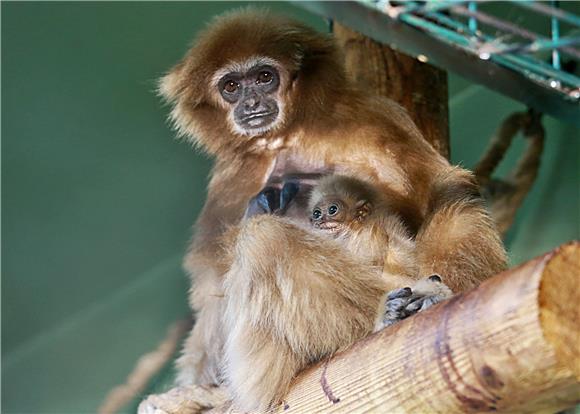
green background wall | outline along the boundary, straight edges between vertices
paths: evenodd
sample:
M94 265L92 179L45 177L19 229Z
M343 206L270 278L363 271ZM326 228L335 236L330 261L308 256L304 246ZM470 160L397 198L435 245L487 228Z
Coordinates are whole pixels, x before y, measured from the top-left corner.
M155 347L171 321L188 314L185 296L188 284L179 266L190 232L190 228L203 203L210 161L192 151L187 143L176 141L165 120L166 111L154 93L155 80L181 57L195 32L212 16L242 3L2 3L2 404L4 413L93 413L109 388L123 381L139 355ZM580 131L548 117L546 150L540 177L507 240L513 263L521 262L563 242L580 237ZM472 167L501 118L523 106L451 75L450 103L453 161ZM323 20L285 3L271 3L268 7L290 14L324 31ZM504 163L507 170L517 153L517 147Z

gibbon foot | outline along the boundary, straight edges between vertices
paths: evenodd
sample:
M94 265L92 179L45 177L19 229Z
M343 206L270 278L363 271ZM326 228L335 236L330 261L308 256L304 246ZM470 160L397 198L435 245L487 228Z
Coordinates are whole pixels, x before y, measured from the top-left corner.
M201 414L220 406L228 401L227 395L223 389L213 386L204 386L192 385L190 386L178 386L162 394L149 395L146 399L141 402L137 410L137 414Z
M452 291L443 283L439 275L433 275L420 281L416 284L412 288L408 287L396 289L387 294L384 307L384 311L382 323L379 323L379 329L391 325L417 313L429 308L435 304L447 299L453 295Z

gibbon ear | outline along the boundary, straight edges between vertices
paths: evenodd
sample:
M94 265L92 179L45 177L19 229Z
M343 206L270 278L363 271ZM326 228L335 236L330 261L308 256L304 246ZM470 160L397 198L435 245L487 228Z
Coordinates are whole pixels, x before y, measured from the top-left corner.
M176 65L164 76L159 79L157 93L167 102L171 104L186 103L188 107L193 108L199 105L205 99L208 85L207 77L203 70L199 68L186 63L186 61L182 61Z
M158 95L165 99L168 102L175 102L183 90L182 84L184 63L181 62L175 66L164 76L159 79L158 84L158 90L157 88Z
M367 200L362 200L358 201L355 205L355 215L356 219L361 220L363 219L371 213L372 209L372 203Z
M176 65L164 76L160 78L157 84L157 94L170 103L176 102L184 93L187 85L186 78L187 76L185 68L185 62L181 61Z

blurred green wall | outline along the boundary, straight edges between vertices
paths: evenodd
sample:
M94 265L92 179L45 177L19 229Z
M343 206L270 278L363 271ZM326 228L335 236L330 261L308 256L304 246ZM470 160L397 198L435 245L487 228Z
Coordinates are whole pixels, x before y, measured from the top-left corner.
M190 150L189 144L175 140L165 120L166 111L154 93L155 80L181 57L195 32L212 16L242 3L62 3L2 2L2 404L4 413L93 413L109 388L123 381L139 355L155 347L171 321L188 313L185 296L188 284L179 266L190 232L190 228L203 203L210 161ZM579 130L547 118L548 139L539 181L520 213L507 242L514 264L580 235ZM501 118L523 106L451 75L451 121L453 161L472 166ZM323 20L285 3L271 3L268 7L290 14L324 31ZM508 168L517 154L517 147L505 163Z

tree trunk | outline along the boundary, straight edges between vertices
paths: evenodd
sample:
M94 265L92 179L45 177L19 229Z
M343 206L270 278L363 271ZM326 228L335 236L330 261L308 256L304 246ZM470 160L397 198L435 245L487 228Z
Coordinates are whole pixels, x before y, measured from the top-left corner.
M446 72L390 48L335 22L333 26L334 36L345 52L347 72L362 86L374 92L394 100L406 109L425 137L442 155L449 159L448 94Z

